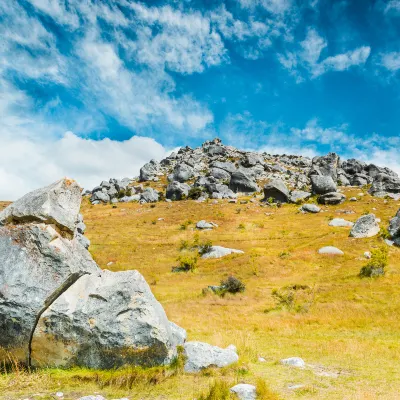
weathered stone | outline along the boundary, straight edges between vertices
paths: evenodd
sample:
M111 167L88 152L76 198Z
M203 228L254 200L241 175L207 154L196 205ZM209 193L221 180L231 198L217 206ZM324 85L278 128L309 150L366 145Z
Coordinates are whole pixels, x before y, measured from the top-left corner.
M35 190L27 194L4 209L0 214L0 225L11 223L41 222L49 224L54 224L61 230L73 233L78 216L81 202L81 189L75 181L68 179L62 179L46 187Z
M311 193L309 192L299 190L295 190L291 192L289 198L290 202L295 203L295 204L304 201L308 200L311 196Z
M292 357L284 359L281 360L281 364L299 368L304 368L306 364L305 363L303 359L299 357Z
M196 227L198 229L204 230L208 230L212 229L216 227L218 227L218 225L212 222L207 222L204 220L200 220L202 221L197 222Z
M187 339L187 331L173 322L171 321L169 322L172 336L172 342L174 346L183 346Z
M274 179L274 180L270 182L264 186L264 201L268 201L272 198L273 202L278 202L285 203L289 201L289 191L287 187L284 182L280 179Z
M337 192L332 192L319 196L317 201L321 204L330 205L335 205L343 203L346 199L346 197L344 194Z
M400 193L400 178L396 176L387 175L387 174L380 173L375 176L370 189L369 193L375 196L382 197L386 196L389 192L393 194Z
M242 171L236 171L231 174L231 180L229 186L229 187L233 192L238 193L236 192L248 193L257 192L259 189L256 182L250 177Z
M186 372L198 372L205 368L212 367L224 367L237 362L239 358L236 352L228 348L224 349L204 343L195 341L190 342L186 342L184 346L185 354L187 358L184 368Z
M353 223L340 218L334 218L329 222L329 226L338 227L351 227L355 224Z
M220 258L233 253L241 254L245 253L243 251L234 249L227 248L220 246L212 246L209 252L203 254L201 258L205 259L216 258Z
M194 173L193 168L188 165L184 163L182 163L176 165L172 175L172 181L177 181L182 183L185 182L194 177Z
M229 390L233 393L235 393L239 400L256 400L257 396L257 393L256 388L254 385L246 384L238 384L233 387Z
M151 188L147 188L141 193L140 198L140 202L151 203L157 202L159 199L159 194L155 189Z
M140 181L150 181L154 179L157 175L160 169L160 164L155 160L151 160L150 162L145 164L140 170Z
M321 208L314 204L305 204L300 207L300 211L307 213L319 213L321 210Z
M335 153L330 153L325 156L317 156L312 159L312 166L310 176L313 175L330 176L335 183L337 180L337 170L340 164L340 160L339 156Z
M97 192L93 193L90 199L90 200L93 205L96 201L99 202L107 203L110 201L110 197L108 194L101 191L95 191Z
M230 182L231 177L229 173L222 169L218 168L211 168L210 172L210 176L214 177L214 178L219 180L223 180L227 182Z
M376 236L380 232L380 228L377 222L374 214L369 214L360 217L356 222L353 227L350 233L350 236L356 238L364 238Z
M326 176L312 175L311 177L312 191L314 194L318 194L322 195L328 193L337 191L337 189L336 185L331 176Z
M390 221L388 231L392 238L395 238L400 237L400 209L399 209L396 215Z
M139 272L133 270L118 272L104 270L80 278L54 301L40 317L32 338L32 363L36 366L49 366L60 367L83 366L93 368L113 368L129 364L150 366L162 364L173 357L175 349L174 343L177 339L173 337L170 324L161 305L157 302L145 280Z
M185 183L181 183L177 181L174 181L170 183L169 184L166 191L166 197L167 199L176 200L182 200L183 198L187 198L190 188L190 186Z
M327 246L318 250L319 255L320 254L327 255L344 255L344 252L337 248L333 246Z

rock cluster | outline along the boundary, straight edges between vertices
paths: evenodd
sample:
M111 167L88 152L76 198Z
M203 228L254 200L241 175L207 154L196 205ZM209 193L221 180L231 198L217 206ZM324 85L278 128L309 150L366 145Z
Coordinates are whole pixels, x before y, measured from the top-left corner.
M400 246L400 208L397 213L390 221L388 231L391 236L391 238L395 245Z
M387 168L382 168L372 164L367 164L354 159L342 161L338 155L333 153L311 159L307 157L288 155L274 155L240 150L231 146L224 146L219 139L213 139L194 149L186 146L159 162L152 160L141 168L139 177L132 180L125 178L120 181L111 178L109 182L105 181L88 193L93 204L102 202L135 201L146 202L155 201L156 196L144 196L141 182L157 182L163 180L169 182L164 187L166 199L179 200L188 198L201 199L211 198L216 199L234 199L238 193L255 193L261 190L259 186L261 182L268 182L264 189L265 200L271 200L275 202L297 202L306 200L313 193L321 196L321 204L340 204L344 196L337 192L337 186L363 186L371 183L370 193L379 196L400 196L400 179L396 173Z

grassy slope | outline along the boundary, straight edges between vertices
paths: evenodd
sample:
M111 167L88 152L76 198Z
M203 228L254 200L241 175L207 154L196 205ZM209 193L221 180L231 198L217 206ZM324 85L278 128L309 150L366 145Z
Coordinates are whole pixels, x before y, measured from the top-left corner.
M198 204L192 201L151 205L119 204L117 208L84 204L82 209L93 256L100 266L115 271L137 268L151 285L154 294L164 307L170 319L187 329L189 340L202 340L219 346L238 345L241 367L222 372L227 380L253 382L260 376L284 399L301 397L307 399L396 399L400 390L400 333L399 329L400 305L399 289L400 249L391 248L386 276L377 280L359 279L357 275L365 260L362 253L383 244L380 238L354 239L348 237L349 229L328 227L329 218L340 217L353 221L366 212L374 212L385 227L399 207L398 202L372 198L366 194L359 202L324 208L326 212L314 215L298 214L297 206L287 205L279 209L260 207L258 203L241 205L223 202ZM182 375L168 379L157 385L138 385L132 391L107 387L102 389L92 382L93 372L46 371L23 379L15 375L0 378L0 391L8 392L7 399L34 392L47 393L60 389L72 396L97 392L112 397L125 395L133 399L194 399L212 379L206 374L198 376ZM210 239L215 244L244 250L246 254L229 256L218 260L200 260L196 273L171 273L171 267L176 265L181 240L193 241L197 232L190 226L184 231L179 226L188 221L196 222L201 219L211 220L220 225L215 231L199 232L200 240ZM299 299L300 305L311 298L313 303L307 313L280 311L263 312L276 304L270 291L292 284L304 284L312 287L312 294ZM223 298L201 294L202 288L218 282L232 273L246 283L246 293ZM299 355L316 370L325 373L340 373L338 378L316 375L312 369L296 370L277 364L281 358ZM335 245L346 253L343 257L318 256L317 250L324 245ZM288 390L289 384L305 384L306 388L298 391ZM342 209L355 210L355 215L339 214ZM360 190L348 189L348 197L357 194ZM88 376L87 384L73 375ZM257 362L258 355L264 357L268 362ZM242 223L245 229L237 228Z

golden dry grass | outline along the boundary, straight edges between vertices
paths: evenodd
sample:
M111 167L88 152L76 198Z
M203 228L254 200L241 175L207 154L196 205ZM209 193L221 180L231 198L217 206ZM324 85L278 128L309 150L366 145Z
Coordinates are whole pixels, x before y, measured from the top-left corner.
M37 392L48 394L57 390L67 392L72 398L97 391L112 398L126 396L132 399L195 399L209 387L210 381L216 377L234 382L254 383L261 378L283 399L398 399L400 391L400 290L400 249L391 248L386 276L379 279L360 279L357 275L366 261L362 253L382 245L381 238L349 239L349 229L328 227L330 217L340 217L353 221L366 212L374 212L384 228L399 208L399 201L377 199L365 194L357 203L350 202L337 206L324 207L324 212L313 215L298 214L298 206L286 205L280 208L260 207L259 202L243 204L180 202L151 205L127 204L91 206L86 200L82 207L93 257L101 267L115 271L137 269L144 275L157 299L162 303L170 319L188 330L189 340L202 340L219 346L238 345L240 365L223 371L214 371L196 376L186 374L170 377L156 385L140 384L133 389L101 388L92 380L73 379L77 372L55 371L41 371L44 377L40 386L26 377L28 388L9 382L16 377L12 374L0 379L0 389L8 393L6 399ZM181 240L193 242L197 234L200 241L211 240L213 244L244 250L245 254L228 256L217 260L200 260L195 273L172 273L171 268L176 265ZM311 287L306 294L297 294L296 305L305 306L308 312L277 310L272 291L294 283ZM221 298L215 295L202 295L202 289L208 285L217 284L232 273L247 285L244 293ZM301 356L311 366L301 371L280 365L278 360L291 356ZM318 255L317 250L326 245L336 246L345 252L345 256L331 257ZM207 232L194 231L194 223L201 219L216 222L220 228ZM360 193L360 189L348 189L345 194L349 197ZM179 227L189 221L193 222L184 231ZM295 391L289 387L296 384L305 385ZM340 210L353 210L355 214L342 214ZM261 355L267 362L257 362ZM80 371L89 376L92 372Z

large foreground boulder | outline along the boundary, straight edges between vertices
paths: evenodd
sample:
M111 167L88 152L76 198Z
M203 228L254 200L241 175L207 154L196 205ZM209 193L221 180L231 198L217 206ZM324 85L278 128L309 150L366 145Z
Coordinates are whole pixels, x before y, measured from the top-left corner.
M33 365L64 367L78 366L94 368L113 368L128 364L152 366L162 364L174 355L174 340L169 322L161 305L155 298L142 275L136 271L111 272L104 270L93 274L84 276L56 299L41 316L33 335L31 356Z
M172 325L168 320L163 309L154 297L144 279L137 271L113 272L100 270L87 250L88 241L82 240L85 227L82 217L78 214L81 199L80 188L72 180L64 180L26 195L0 213L0 228L0 363L7 362L7 351L11 352L13 359L29 364L60 367L77 365L85 367L110 368L126 364L145 365L159 365L171 360L178 344L182 344L186 336L181 328Z
M232 173L230 182L229 187L233 192L250 193L257 192L259 189L257 185L257 184L252 177L242 171L239 171L239 170Z
M85 274L95 272L98 268L90 254L78 239L80 234L77 229L74 237L70 239L71 232L75 232L75 223L79 223L78 213L81 199L80 190L75 181L63 180L42 189L32 192L8 207L0 215L0 219L4 225L0 230L0 347L10 351L17 360L24 362L29 361L29 352L30 338L35 326L37 317L64 291ZM51 225L40 222L45 221Z

